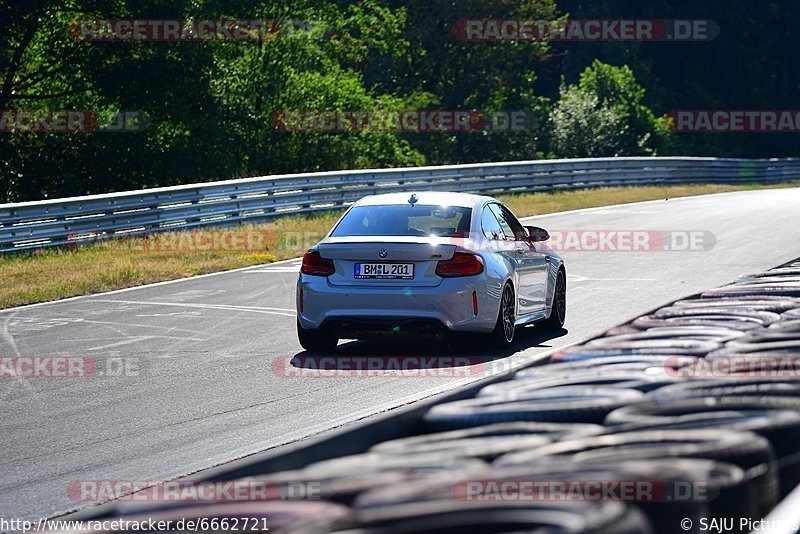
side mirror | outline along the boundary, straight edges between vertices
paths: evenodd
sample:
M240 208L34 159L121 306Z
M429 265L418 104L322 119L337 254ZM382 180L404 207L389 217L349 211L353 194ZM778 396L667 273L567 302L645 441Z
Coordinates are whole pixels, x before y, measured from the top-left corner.
M528 241L533 243L537 242L541 242L549 240L550 236L548 232L540 227L532 226L526 226L524 227L528 234Z

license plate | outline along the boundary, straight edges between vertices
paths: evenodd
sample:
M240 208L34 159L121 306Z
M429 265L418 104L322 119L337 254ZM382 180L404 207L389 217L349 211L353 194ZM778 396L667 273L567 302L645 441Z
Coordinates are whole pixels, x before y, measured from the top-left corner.
M414 279L414 264L410 263L355 263L355 267L354 278L359 279Z

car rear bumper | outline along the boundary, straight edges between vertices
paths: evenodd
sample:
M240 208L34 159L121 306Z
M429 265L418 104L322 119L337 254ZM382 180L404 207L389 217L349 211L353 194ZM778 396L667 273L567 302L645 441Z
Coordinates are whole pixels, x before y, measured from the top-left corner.
M342 339L361 339L374 337L395 336L442 337L447 331L443 323L436 319L413 318L403 317L383 317L379 318L365 317L342 317L327 319L323 322L320 328L329 332L336 337Z
M309 329L324 328L334 331L339 338L355 338L397 334L432 335L448 331L479 332L490 332L494 327L500 300L488 296L486 279L482 276L446 279L437 287L359 287L331 285L326 278L301 274L298 281L298 317L302 326ZM474 315L473 300L473 291L477 297L478 315ZM301 288L303 293L302 312L299 296Z

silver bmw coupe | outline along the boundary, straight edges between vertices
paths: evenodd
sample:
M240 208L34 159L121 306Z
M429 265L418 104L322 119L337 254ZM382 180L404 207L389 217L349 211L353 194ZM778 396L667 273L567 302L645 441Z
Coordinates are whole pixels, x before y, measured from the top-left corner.
M487 334L497 346L511 345L517 327L533 323L552 329L562 328L566 312L566 271L562 259L545 245L550 235L541 228L522 225L510 210L495 198L470 194L435 192L384 194L364 197L348 209L325 238L304 255L297 285L297 330L300 343L305 350L321 352L334 350L339 339L361 339L395 335L438 336L470 332Z

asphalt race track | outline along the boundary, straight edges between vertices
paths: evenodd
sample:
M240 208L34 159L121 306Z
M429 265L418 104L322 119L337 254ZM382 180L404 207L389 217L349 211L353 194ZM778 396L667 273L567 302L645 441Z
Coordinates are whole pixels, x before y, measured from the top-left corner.
M576 342L668 301L730 281L739 274L766 269L800 256L800 188L734 193L593 209L528 219L557 236L560 230L563 244L574 249L589 232L616 230L653 250L563 251L569 275L567 330L548 336L531 327L520 333L512 351L500 354L475 353L471 346L447 348L426 343L384 344L369 342L339 344L339 356L440 355L443 367L455 357L469 357L474 366L442 370L445 377L354 377L343 371L340 376L298 378L293 366L309 364L295 337L294 290L298 260L59 302L0 311L0 356L75 355L99 362L99 372L88 378L0 379L2 466L0 470L0 517L37 519L90 505L71 489L82 480L162 480L177 477L315 434L479 378L531 358L548 349ZM629 245L629 239L605 235L604 248Z

